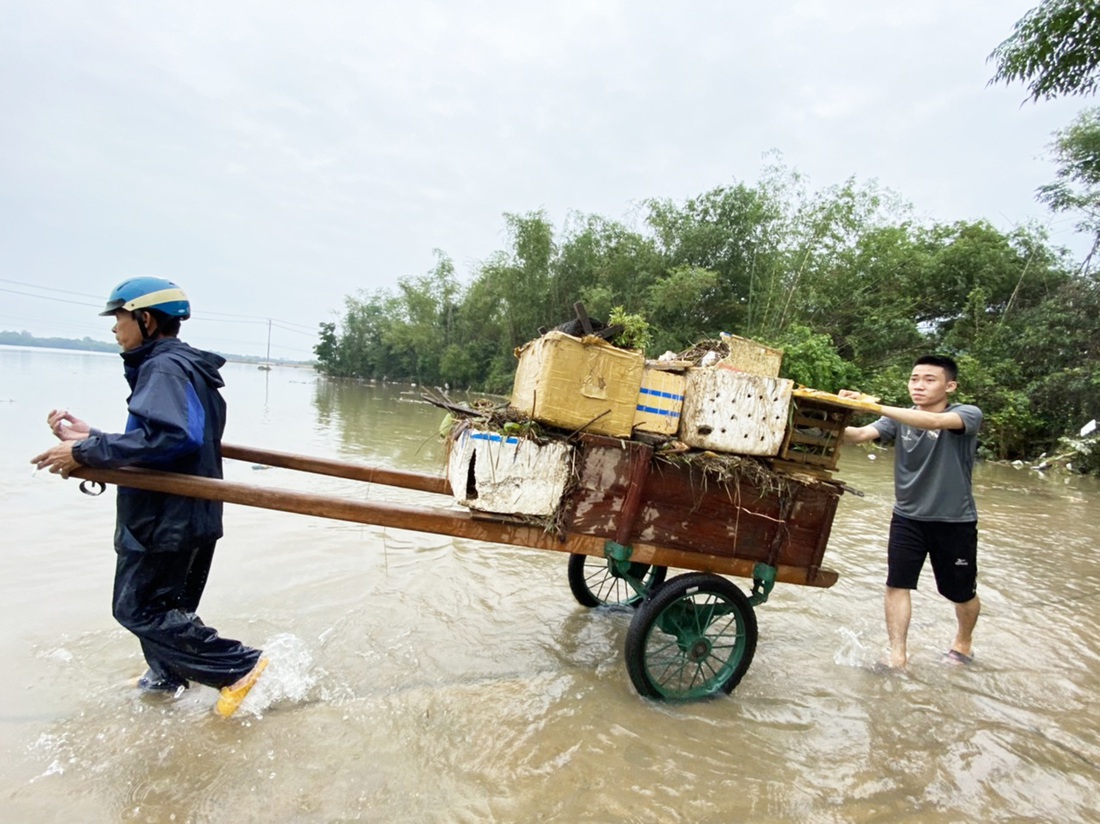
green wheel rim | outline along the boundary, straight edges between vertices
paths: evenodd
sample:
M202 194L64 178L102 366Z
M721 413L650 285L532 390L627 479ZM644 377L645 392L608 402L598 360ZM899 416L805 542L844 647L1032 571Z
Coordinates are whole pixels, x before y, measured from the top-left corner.
M732 691L747 670L755 650L757 630L752 607L742 592L724 579L704 574L679 576L665 584L639 611L628 637L627 662L636 686L643 695L670 700L692 700Z
M570 586L576 600L584 606L592 608L601 607L636 607L643 599L643 595L639 594L616 569L615 565L607 559L577 554L570 557L568 572ZM630 576L643 583L646 591L660 585L665 577L668 568L632 562L628 567Z

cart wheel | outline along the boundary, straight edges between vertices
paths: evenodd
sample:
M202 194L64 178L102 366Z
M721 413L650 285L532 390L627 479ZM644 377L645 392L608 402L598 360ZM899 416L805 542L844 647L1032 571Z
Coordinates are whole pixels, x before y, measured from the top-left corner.
M690 573L673 577L642 603L632 620L625 643L625 655L628 672L637 691L645 697L677 700L694 699L731 692L748 670L755 651L758 630L753 608L742 591L727 579L709 573Z
M645 596L638 593L628 582L616 563L607 559L583 554L571 554L568 566L568 577L570 588L576 599L581 605L593 608L603 606L637 606ZM663 582L667 573L667 567L634 562L628 565L626 574L643 584L646 594Z

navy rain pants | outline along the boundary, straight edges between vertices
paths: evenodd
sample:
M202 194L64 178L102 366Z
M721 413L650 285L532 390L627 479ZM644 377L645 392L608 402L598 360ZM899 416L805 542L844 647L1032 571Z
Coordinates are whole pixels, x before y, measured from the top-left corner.
M212 541L187 550L167 551L116 547L116 570L113 599L113 615L120 624L137 636L150 669L158 676L198 682L216 688L232 684L252 670L262 653L237 641L220 637L214 628L206 626L195 613L203 590L216 542Z

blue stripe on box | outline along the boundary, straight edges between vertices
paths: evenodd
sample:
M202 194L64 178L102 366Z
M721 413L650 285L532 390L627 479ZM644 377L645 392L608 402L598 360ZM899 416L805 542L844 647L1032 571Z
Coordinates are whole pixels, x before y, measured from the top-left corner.
M498 434L492 433L473 433L470 437L474 440L485 440L485 441L509 444L519 444L519 439L518 438L511 436L504 438Z
M637 405L635 409L639 412L664 416L680 418L680 414L678 411L670 410L665 410L657 408L640 405Z
M673 401L682 402L685 396L667 392L665 392L648 388L644 386L640 388L640 394L649 395L656 397L673 400Z

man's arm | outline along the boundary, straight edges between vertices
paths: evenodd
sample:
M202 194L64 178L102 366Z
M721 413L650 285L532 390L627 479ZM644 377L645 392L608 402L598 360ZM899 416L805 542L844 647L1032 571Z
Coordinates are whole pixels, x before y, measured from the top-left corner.
M880 409L881 415L911 427L929 430L963 430L965 425L961 417L956 412L932 412L894 407L882 406ZM880 430L872 425L858 427L845 427L842 436L844 442L858 444L878 439L882 436Z
M857 427L846 427L842 433L842 442L857 444L880 439L883 435L878 428L872 425ZM837 393L839 397L869 403L875 402L879 399L867 396L855 390L842 389ZM878 406L873 407L878 410Z
M876 410L883 416L897 422L911 427L928 430L964 430L966 425L962 417L954 411L932 412L915 409L879 405ZM863 427L847 427L843 436L846 443L860 443L879 438L881 434L873 425ZM865 397L854 391L842 389L836 394L843 398L859 399Z
M859 427L846 427L843 431L842 436L844 443L863 443L878 439L881 434L877 428L871 425Z
M881 406L880 411L882 415L903 424L916 428L928 430L965 430L965 424L961 416L954 411L932 412L909 408Z

